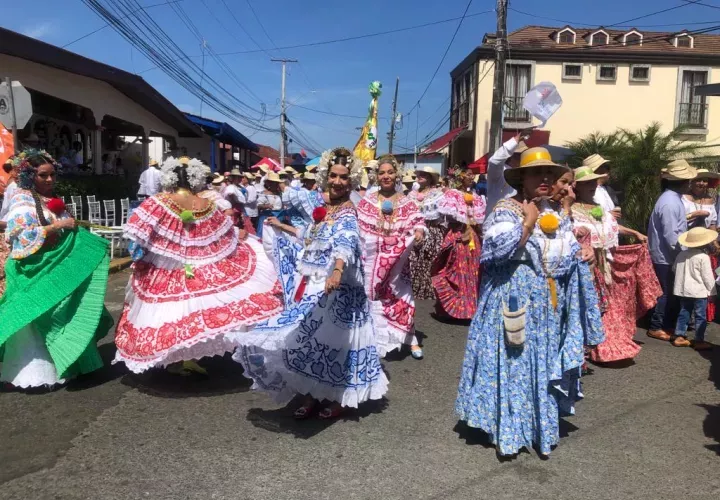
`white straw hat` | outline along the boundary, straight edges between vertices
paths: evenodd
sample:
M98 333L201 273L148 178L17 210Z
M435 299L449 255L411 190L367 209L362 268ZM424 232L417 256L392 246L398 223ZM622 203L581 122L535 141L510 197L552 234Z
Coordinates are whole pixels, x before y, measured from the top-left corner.
M702 227L696 227L678 236L678 241L682 246L690 248L695 248L704 246L710 244L718 238L718 234L716 231Z
M588 167L595 171L604 165L610 162L610 160L604 158L598 154L593 154L584 159L582 163L582 167Z
M662 178L673 181L691 180L697 177L697 170L693 167L684 159L680 159L672 161L668 164L667 168L662 169L661 174Z

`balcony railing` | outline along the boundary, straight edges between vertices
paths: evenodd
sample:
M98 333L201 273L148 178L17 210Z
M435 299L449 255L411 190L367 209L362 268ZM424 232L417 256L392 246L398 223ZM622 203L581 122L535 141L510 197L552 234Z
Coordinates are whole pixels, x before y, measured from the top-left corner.
M505 122L512 122L527 123L531 120L529 112L523 108L523 101L524 97L505 97L504 102L503 116Z
M679 103L679 125L694 128L707 128L707 119L708 103Z

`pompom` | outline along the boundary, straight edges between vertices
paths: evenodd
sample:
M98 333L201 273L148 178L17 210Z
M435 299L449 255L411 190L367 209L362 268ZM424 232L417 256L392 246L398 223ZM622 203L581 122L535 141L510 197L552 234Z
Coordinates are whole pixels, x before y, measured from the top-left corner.
M392 214L394 209L393 204L390 200L384 200L381 205L381 210L383 214L388 215Z
M57 215L61 215L65 210L66 206L63 200L59 198L51 198L46 202L46 206L48 210Z
M589 212L590 215L597 220L602 220L604 213L602 207L598 206L594 206Z
M327 215L327 209L323 206L319 206L314 209L312 213L312 217L315 223L319 223L323 221Z
M463 197L466 204L470 205L473 203L474 199L474 198L472 194L473 193L465 192Z
M192 211L188 210L184 210L180 213L180 217L183 223L188 224L186 223L191 223L195 221L195 218Z
M542 231L546 234L554 234L557 230L559 226L559 220L557 216L551 213L543 214L539 219L539 225Z

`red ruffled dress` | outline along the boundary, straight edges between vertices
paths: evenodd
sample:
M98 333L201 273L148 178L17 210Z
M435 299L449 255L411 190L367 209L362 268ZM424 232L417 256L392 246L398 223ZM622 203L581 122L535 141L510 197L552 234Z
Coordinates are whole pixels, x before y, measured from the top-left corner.
M231 339L252 326L281 312L283 308L281 291L273 265L266 256L259 241L252 237L240 241L231 219L227 217L210 201L205 209L193 212L194 221L184 223L181 217L182 209L174 203L169 195L162 193L146 200L134 211L125 228L125 237L131 240L131 249L135 260L134 271L127 288L125 306L116 331L117 352L115 362L122 361L135 373L181 361L223 354L234 350L237 344Z

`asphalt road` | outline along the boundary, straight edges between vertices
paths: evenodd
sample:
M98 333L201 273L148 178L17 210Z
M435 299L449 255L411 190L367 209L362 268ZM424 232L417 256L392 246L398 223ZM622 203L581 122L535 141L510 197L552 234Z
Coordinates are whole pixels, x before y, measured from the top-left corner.
M419 304L417 324L425 336L425 360L399 357L384 362L392 382L387 400L331 423L315 421L295 423L288 409L276 407L266 396L248 391L248 383L232 360L215 358L207 365L213 375L209 380L179 379L160 373L137 377L129 375L122 366L113 366L54 392L42 394L0 393L0 499L349 499L655 499L719 499L720 493L720 348L706 356L638 335L644 346L635 363L622 368L594 367L594 373L583 380L586 399L577 406L577 415L565 421L562 441L547 461L530 451L510 460L500 460L479 434L459 425L452 411L467 330L467 326L440 324L430 317L430 303ZM111 277L107 304L116 315L120 310L127 273ZM720 345L720 327L712 324L708 339ZM101 350L108 361L114 354L110 337Z

